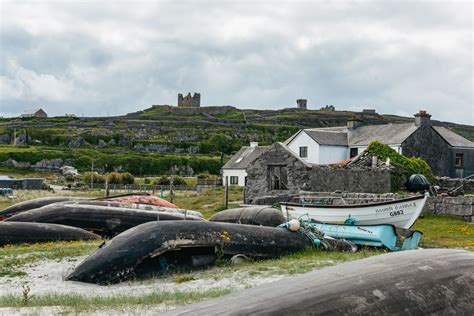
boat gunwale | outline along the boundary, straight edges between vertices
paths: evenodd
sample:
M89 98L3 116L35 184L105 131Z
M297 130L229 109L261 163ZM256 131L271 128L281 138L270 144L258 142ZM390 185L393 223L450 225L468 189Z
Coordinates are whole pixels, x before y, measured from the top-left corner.
M411 201L415 200L424 199L426 195L417 195L417 196L406 198L384 202L379 202L363 204L336 205L322 205L308 204L292 202L280 202L280 205L289 206L305 207L318 209L323 208L364 208L369 207L387 205L391 205Z

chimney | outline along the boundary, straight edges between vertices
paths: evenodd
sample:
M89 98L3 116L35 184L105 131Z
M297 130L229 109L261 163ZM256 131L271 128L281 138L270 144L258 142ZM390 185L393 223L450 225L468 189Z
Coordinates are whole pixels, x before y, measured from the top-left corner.
M258 142L250 142L250 146L251 148L256 147L258 147Z
M347 125L348 129L352 130L356 129L361 126L363 125L362 122L362 117L358 115L354 115L351 119L347 121Z
M418 113L414 114L415 120L415 125L418 126L430 126L431 124L431 119L430 121L431 115L429 114L424 110L420 110Z

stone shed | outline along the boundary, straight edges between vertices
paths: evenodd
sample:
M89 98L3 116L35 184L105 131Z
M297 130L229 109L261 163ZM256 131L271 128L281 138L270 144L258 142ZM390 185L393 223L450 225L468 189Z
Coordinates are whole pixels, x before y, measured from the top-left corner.
M247 169L247 181L245 191L245 203L252 204L256 198L264 196L272 196L298 193L302 191L323 192L339 191L377 193L383 193L390 192L391 186L391 167L386 165L382 162L375 160L367 163L367 159L360 159L365 153L348 164L332 165L319 165L307 163L293 152L283 143L274 143L270 148L256 158Z

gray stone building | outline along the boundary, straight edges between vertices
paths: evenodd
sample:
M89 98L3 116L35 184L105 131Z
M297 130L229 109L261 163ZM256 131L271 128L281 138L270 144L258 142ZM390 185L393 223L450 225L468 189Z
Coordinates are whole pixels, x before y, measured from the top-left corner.
M327 192L338 190L352 192L385 193L391 191L391 168L378 161L373 163L371 158L369 165L354 160L353 165L339 166L320 165L308 163L295 154L284 143L275 143L267 149L249 163L246 170L247 174L245 193L245 203L252 204L256 199L265 196L275 196L289 194L296 194L302 191Z
M307 109L307 100L305 99L298 99L296 100L297 104L297 108L302 109Z
M29 117L42 118L46 118L47 116L47 114L43 109L39 108L35 108L33 109L26 110L19 116L22 117Z
M185 96L183 98L183 94L178 94L178 104L177 102L178 107L200 107L200 101L201 97L200 94L195 92L191 97L191 93L189 93Z

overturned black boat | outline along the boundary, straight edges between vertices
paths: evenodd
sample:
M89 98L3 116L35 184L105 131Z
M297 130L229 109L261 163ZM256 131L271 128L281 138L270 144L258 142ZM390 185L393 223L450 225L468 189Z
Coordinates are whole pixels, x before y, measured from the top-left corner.
M298 251L313 245L310 239L303 234L291 232L287 229L202 221L169 221L165 222L151 222L137 226L115 237L80 264L66 279L70 280L101 284L115 283L136 277L148 276L152 274L161 274L182 269L193 269L213 264L219 258L228 258L239 254L254 258L275 258Z
M34 199L14 204L0 211L0 220L6 218L10 217L18 213L42 207L51 204L59 202L76 201L86 201L86 198L74 197L56 196L58 197L46 197Z
M61 241L92 240L99 239L99 236L82 229L63 225L39 223L19 222L0 222L0 247L9 244L36 243L44 242Z
M257 225L275 227L286 222L285 218L280 210L267 206L248 206L250 207L245 207L229 209L219 212L213 215L208 221L235 223L242 224Z
M111 207L92 205L70 204L57 203L39 208L23 212L6 219L5 221L18 222L35 222L61 224L84 229L106 237L112 237L126 230L141 224L152 221L185 220L203 220L199 217L173 212L165 212L147 211L127 208Z
M203 214L197 211L178 208L173 208L148 204L130 203L125 203L113 200L95 199L97 200L77 200L69 202L61 202L65 204L73 205L71 204L84 205L91 205L111 207L126 208L142 210L164 212L179 213L192 216L203 218Z

